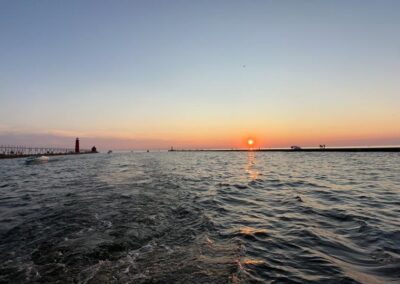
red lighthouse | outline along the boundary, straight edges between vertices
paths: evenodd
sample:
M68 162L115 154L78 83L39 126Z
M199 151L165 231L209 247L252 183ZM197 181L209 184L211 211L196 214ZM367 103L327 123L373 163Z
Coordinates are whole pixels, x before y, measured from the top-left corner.
M76 138L75 147L75 153L79 153L80 152L79 143L79 138Z

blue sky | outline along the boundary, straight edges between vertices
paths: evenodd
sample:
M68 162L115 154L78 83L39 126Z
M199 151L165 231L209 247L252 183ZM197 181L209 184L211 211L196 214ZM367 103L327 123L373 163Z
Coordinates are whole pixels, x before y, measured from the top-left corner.
M325 144L400 144L400 88L398 82L400 71L400 1L0 1L0 138L9 143L31 144L39 142L28 137L43 135L43 144L49 144L49 136L59 137L56 144L68 144L71 137L78 136L105 142L103 147L111 147L123 141L126 148L146 147L146 142L153 148L167 145L217 147L239 146L243 137L252 136L263 146L284 146L301 143L309 145Z

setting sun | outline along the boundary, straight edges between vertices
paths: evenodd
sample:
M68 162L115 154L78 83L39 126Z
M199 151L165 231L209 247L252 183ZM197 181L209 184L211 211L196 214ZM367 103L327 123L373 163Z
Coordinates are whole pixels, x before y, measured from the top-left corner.
M252 146L254 144L254 140L250 139L249 138L247 142L249 146Z

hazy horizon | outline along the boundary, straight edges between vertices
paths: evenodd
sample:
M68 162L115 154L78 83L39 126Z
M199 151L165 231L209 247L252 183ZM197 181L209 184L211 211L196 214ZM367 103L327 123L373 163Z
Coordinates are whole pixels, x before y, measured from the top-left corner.
M332 146L400 145L400 87L397 80L400 69L400 40L398 36L400 1L195 1L37 1L1 1L0 8L0 144L72 147L75 137L80 137L84 148L95 145L100 149L167 149L173 146L177 148L245 148L247 139L255 139L255 147L317 146L321 144Z
M121 138L103 137L85 137L79 136L81 149L89 149L95 145L99 151L104 152L108 150L119 150L123 151L138 150L168 150L172 147L176 149L234 149L249 148L245 141L239 139L228 146L219 141L207 145L204 140L196 141L179 141L163 140L157 139L153 140L145 139L147 140ZM57 147L74 149L75 136L62 136L51 134L9 134L0 134L0 145L10 145L40 147ZM379 147L388 146L400 146L397 138L387 139L377 139L371 142L371 140L353 139L331 141L326 147L356 147L375 146ZM294 145L299 145L303 147L319 147L319 145L324 143L316 144L311 141L301 141L297 140L292 143L282 144L264 144L257 140L254 148L288 148Z

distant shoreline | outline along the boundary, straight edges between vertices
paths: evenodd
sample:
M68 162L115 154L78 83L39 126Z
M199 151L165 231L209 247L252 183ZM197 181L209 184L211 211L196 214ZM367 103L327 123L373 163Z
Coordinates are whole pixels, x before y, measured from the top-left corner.
M177 149L169 150L169 152L400 152L400 147L340 147L320 148L314 147L316 148L302 148L298 149L284 148L268 148L246 149Z

